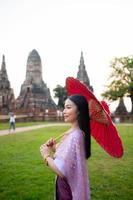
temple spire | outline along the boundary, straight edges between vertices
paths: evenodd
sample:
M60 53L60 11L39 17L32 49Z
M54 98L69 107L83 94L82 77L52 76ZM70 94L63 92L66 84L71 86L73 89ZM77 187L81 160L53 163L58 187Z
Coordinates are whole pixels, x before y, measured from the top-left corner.
M80 63L80 67L83 67L84 69L84 63L83 52L81 51Z
M77 78L89 87L92 92L93 90L92 86L90 86L90 81L86 70L84 62L83 51L81 51L81 55L80 60L79 70L77 74Z
M0 77L4 82L8 82L8 77L7 73L5 60L5 56L3 54L1 67L0 76L2 77Z
M5 55L3 55L2 60L1 70L4 71L6 70L5 57Z
M5 114L5 113L7 114L10 110L14 109L15 105L14 93L12 88L10 86L10 82L9 82L7 73L5 60L5 56L3 54L2 61L0 72L0 112Z
M26 74L26 78L25 83L28 84L26 83L30 84L28 83L32 84L30 83L40 84L38 83L42 82L42 67L40 55L38 54L37 50L33 49L30 53L27 60Z

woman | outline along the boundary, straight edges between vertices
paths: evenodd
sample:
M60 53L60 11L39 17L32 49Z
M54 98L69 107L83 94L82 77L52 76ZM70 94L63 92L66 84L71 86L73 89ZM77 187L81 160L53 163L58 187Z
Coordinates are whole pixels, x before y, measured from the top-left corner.
M90 135L89 116L88 103L85 97L80 95L73 95L68 97L65 103L65 107L63 113L65 122L69 122L71 124L71 128L64 135L60 143L56 144L55 140L51 139L44 144L40 148L41 153L48 166L57 174L56 185L56 200L90 200L90 194L88 177L87 170L86 159L90 158L91 150L91 139ZM50 152L51 148L55 152L54 157L51 157Z

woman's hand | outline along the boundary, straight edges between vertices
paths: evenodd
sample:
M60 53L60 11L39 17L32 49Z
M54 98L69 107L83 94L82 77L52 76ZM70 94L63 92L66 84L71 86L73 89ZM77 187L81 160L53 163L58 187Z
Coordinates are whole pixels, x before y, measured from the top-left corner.
M53 147L56 143L56 141L52 138L50 139L46 142L47 147L48 146L49 147Z
M41 154L44 159L50 154L50 150L55 151L55 144L56 144L55 140L51 138L52 139L50 139L44 144L40 146L40 150Z
M50 148L45 144L44 144L40 146L40 150L41 154L44 159L50 154Z

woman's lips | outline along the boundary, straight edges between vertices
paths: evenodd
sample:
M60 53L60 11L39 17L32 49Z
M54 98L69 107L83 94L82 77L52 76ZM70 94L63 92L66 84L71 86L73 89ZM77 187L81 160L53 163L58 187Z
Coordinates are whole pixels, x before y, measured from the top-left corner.
M64 116L65 119L69 117L65 115Z

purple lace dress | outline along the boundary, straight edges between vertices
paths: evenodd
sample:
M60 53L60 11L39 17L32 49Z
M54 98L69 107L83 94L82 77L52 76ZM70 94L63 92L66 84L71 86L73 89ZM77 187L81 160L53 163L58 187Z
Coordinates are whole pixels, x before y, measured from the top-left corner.
M65 178L57 177L56 184L56 200L90 200L90 193L88 177L86 161L85 157L84 142L84 137L82 132L80 129L76 129L71 132L66 137L59 145L56 150L55 157L56 158L60 159L64 164Z

